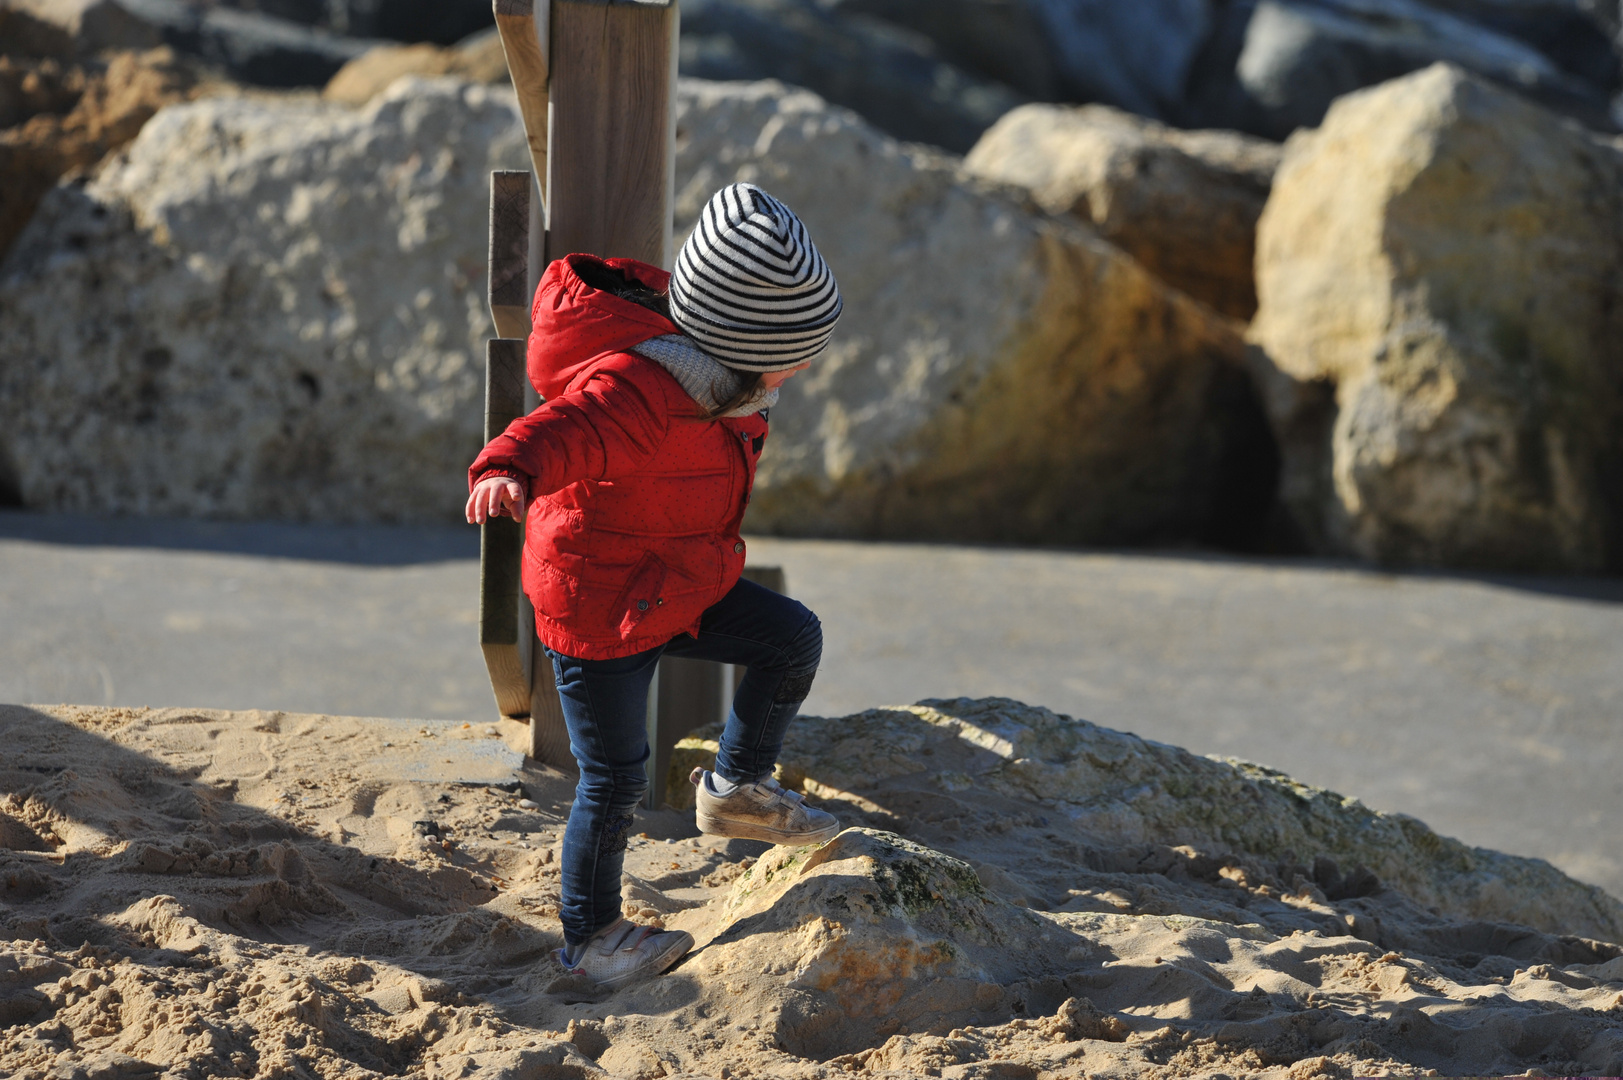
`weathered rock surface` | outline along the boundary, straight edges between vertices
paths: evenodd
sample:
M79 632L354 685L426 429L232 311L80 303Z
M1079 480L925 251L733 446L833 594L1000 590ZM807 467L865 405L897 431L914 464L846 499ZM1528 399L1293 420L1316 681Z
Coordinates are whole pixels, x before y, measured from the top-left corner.
M1059 1047L1084 1039L1089 1060L1131 1060L1147 1034L1146 1017L1169 1005L1183 1012L1177 1025L1241 1045L1275 1047L1310 1076L1351 1054L1490 1071L1516 1056L1529 1005L1514 998L1561 980L1604 1008L1623 947L1575 935L1623 930L1623 904L1540 863L1462 846L1407 818L1391 817L1256 765L1206 758L1007 700L953 699L832 718L802 717L791 727L780 774L854 825L821 849L773 849L737 878L728 899L666 920L699 932L704 947L681 969L726 992L735 1009L763 1014L776 1044L794 1054L868 1069L943 1070L1001 1057L1063 1074ZM1571 1015L1539 1039L1545 1050L1599 1069L1623 1055L1623 1033L1607 1017ZM1372 991L1407 999L1397 1014L1369 1012ZM1430 1001L1468 996L1474 1007L1445 1015L1424 1007ZM1264 1016L1275 993L1299 1003L1291 1019ZM1465 989L1507 983L1520 988L1501 998ZM1179 1059L1185 1066L1217 1067L1191 1046ZM1336 997L1336 1009L1320 1010L1320 994ZM755 971L773 979L751 987Z
M1504 855L1439 836L1413 817L1375 812L1351 798L1301 783L1277 771L1237 760L1209 758L1013 701L998 699L948 699L836 718L802 718L791 727L780 765L783 781L822 797L883 806L908 819L929 808L900 795L903 790L940 792L964 801L980 790L1044 808L1095 844L1123 848L1142 844L1145 860L1169 867L1190 857L1169 852L1184 846L1211 857L1233 854L1285 865L1284 886L1297 874L1338 901L1353 901L1389 886L1453 919L1514 923L1548 932L1623 942L1623 904L1595 886L1578 883L1541 860ZM1071 886L1045 885L1041 875L1025 870L1035 896L1062 904L1076 884L1077 862L1095 870L1115 869L1073 857ZM1267 911L1265 905L1249 915L1286 934L1302 911ZM1056 866L1066 862L1064 851L1054 851Z
M0 271L5 314L0 343L0 435L18 472L17 486L28 505L122 513L271 518L437 519L460 501L466 463L479 445L484 341L490 331L482 293L488 171L527 163L511 93L449 81L407 82L359 113L336 105L215 99L166 110L151 121L124 157L89 184L57 187Z
M751 180L780 196L802 216L840 279L847 307L833 345L813 369L786 385L750 508L749 527L774 533L1115 543L1190 537L1244 544L1271 501L1272 445L1257 430L1251 389L1236 367L1231 323L1165 286L1086 227L1029 213L1015 200L967 181L950 159L896 143L812 95L764 83L745 88L692 83L683 95L678 118L678 233L685 233L710 192L733 180Z
M962 154L1002 114L1022 102L1023 97L1003 84L971 74L942 58L927 37L897 25L864 18L847 18L813 0L692 0L682 6L681 74L711 80L778 79L811 90L834 104L857 110L868 122L899 139L930 143Z
M1616 147L1460 70L1442 65L1338 102L1321 129L1292 139L1259 230L1258 279L1261 307L1250 334L1279 374L1268 375L1271 408L1286 451L1285 496L1301 524L1323 547L1392 562L1589 572L1623 566L1623 183L1623 158Z
M510 77L499 36L493 28L447 49L430 43L379 45L350 61L336 73L323 89L323 97L331 101L357 106L365 104L388 88L396 79L409 75L428 77L451 75L485 83L510 82Z
M1092 222L1102 236L1135 257L1160 278L1231 317L1248 321L1256 307L1253 267L1255 231L1280 158L1278 145L1224 131L1183 132L1104 106L1027 105L1006 114L980 140L965 159L965 168L977 176L1023 186L1050 213L1070 213Z
M198 95L204 83L194 65L182 63L167 47L140 53L119 52L107 60L65 66L53 59L34 61L0 57L0 127L0 178L0 258L31 218L41 198L67 171L92 165L134 138L148 119L162 106Z
M465 465L477 447L485 313L482 280L487 168L524 162L510 94L448 82L401 83L360 113L309 103L208 102L161 114L118 164L88 186L58 189L5 267L4 437L26 505L200 516L431 520L455 513ZM952 160L889 140L849 113L782 86L684 83L680 101L679 216L688 222L713 190L737 177L759 181L801 211L841 279L848 307L833 352L789 387L752 505L751 527L793 533L1129 542L1186 538L1244 544L1272 501L1272 445L1231 324L1167 287L1082 225L1055 221L961 177Z

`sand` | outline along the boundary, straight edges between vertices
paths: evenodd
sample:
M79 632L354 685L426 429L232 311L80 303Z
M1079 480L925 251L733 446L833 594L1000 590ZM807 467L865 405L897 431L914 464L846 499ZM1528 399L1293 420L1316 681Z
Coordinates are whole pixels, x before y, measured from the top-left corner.
M840 814L848 829L822 848L785 848L696 836L688 810L642 814L627 860L627 914L694 933L699 948L670 974L608 996L561 972L549 957L560 940L556 846L573 785L565 773L515 760L504 728L261 712L0 706L0 713L0 1072L7 1077L592 1077L955 1077L1005 1080L1095 1076L1347 1076L1392 1072L1602 1074L1623 1072L1623 903L1542 863L1473 849L1254 765L1209 759L996 698L948 701L796 723L783 775ZM706 757L702 732L680 750L678 770Z

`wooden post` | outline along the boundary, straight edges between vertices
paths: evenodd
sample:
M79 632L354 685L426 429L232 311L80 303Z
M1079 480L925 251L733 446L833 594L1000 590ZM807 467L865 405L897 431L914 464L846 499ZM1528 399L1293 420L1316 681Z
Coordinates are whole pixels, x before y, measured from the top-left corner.
M480 586L480 640L498 709L503 715L518 718L531 715L528 628L521 627L519 604L523 528L518 522L506 518L489 521L481 527ZM487 359L484 434L487 443L523 412L524 340L494 339L487 342Z
M573 252L637 258L669 268L673 255L671 229L674 193L674 111L678 18L674 0L493 0L493 10L523 120L541 204L531 208L526 231L510 226L503 257L510 258L520 235L530 236L528 273L507 272L498 284L496 238L492 239L492 312L502 336L528 336L528 309L538 279L548 260ZM526 667L530 685L531 755L548 763L567 767L570 757L551 666L531 629ZM499 197L493 181L492 218L494 229L499 198L509 220L517 222L518 180L505 180ZM533 623L528 605L520 597L518 618ZM656 719L651 724L657 745L665 738ZM521 295L512 286L520 280L527 282Z
M530 329L529 256L532 202L532 174L527 171L494 171L491 175L488 272L488 300L498 338L526 340Z
M547 194L551 257L577 252L633 258L669 268L672 264L672 224L674 189L674 109L678 13L673 0L552 0L550 121Z

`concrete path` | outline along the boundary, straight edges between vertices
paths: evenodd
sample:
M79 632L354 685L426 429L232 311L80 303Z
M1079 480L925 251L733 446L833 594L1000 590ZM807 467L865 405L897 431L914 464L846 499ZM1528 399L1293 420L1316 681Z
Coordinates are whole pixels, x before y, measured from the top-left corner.
M785 566L791 592L818 611L826 628L825 664L806 711L832 714L929 697L1006 695L1195 750L1256 760L1388 810L1406 812L1469 842L1548 859L1574 876L1623 894L1623 581L1394 575L1332 565L1161 554L1115 554L755 539L751 561ZM210 706L485 721L493 709L475 640L477 540L473 530L239 525L70 518L0 512L0 702Z

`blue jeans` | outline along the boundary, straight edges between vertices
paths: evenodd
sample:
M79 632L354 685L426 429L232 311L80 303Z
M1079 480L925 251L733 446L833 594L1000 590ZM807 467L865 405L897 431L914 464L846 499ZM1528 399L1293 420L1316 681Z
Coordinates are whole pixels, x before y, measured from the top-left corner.
M821 657L822 637L819 619L802 604L742 578L726 596L703 614L698 637L682 634L663 645L625 658L586 661L549 650L573 753L581 773L564 837L561 868L562 920L567 942L574 946L621 917L621 872L634 811L647 788L645 765L650 753L645 727L648 692L659 659L665 655L743 665L748 669L736 693L720 741L715 772L725 779L746 784L772 774L788 724L809 692Z

